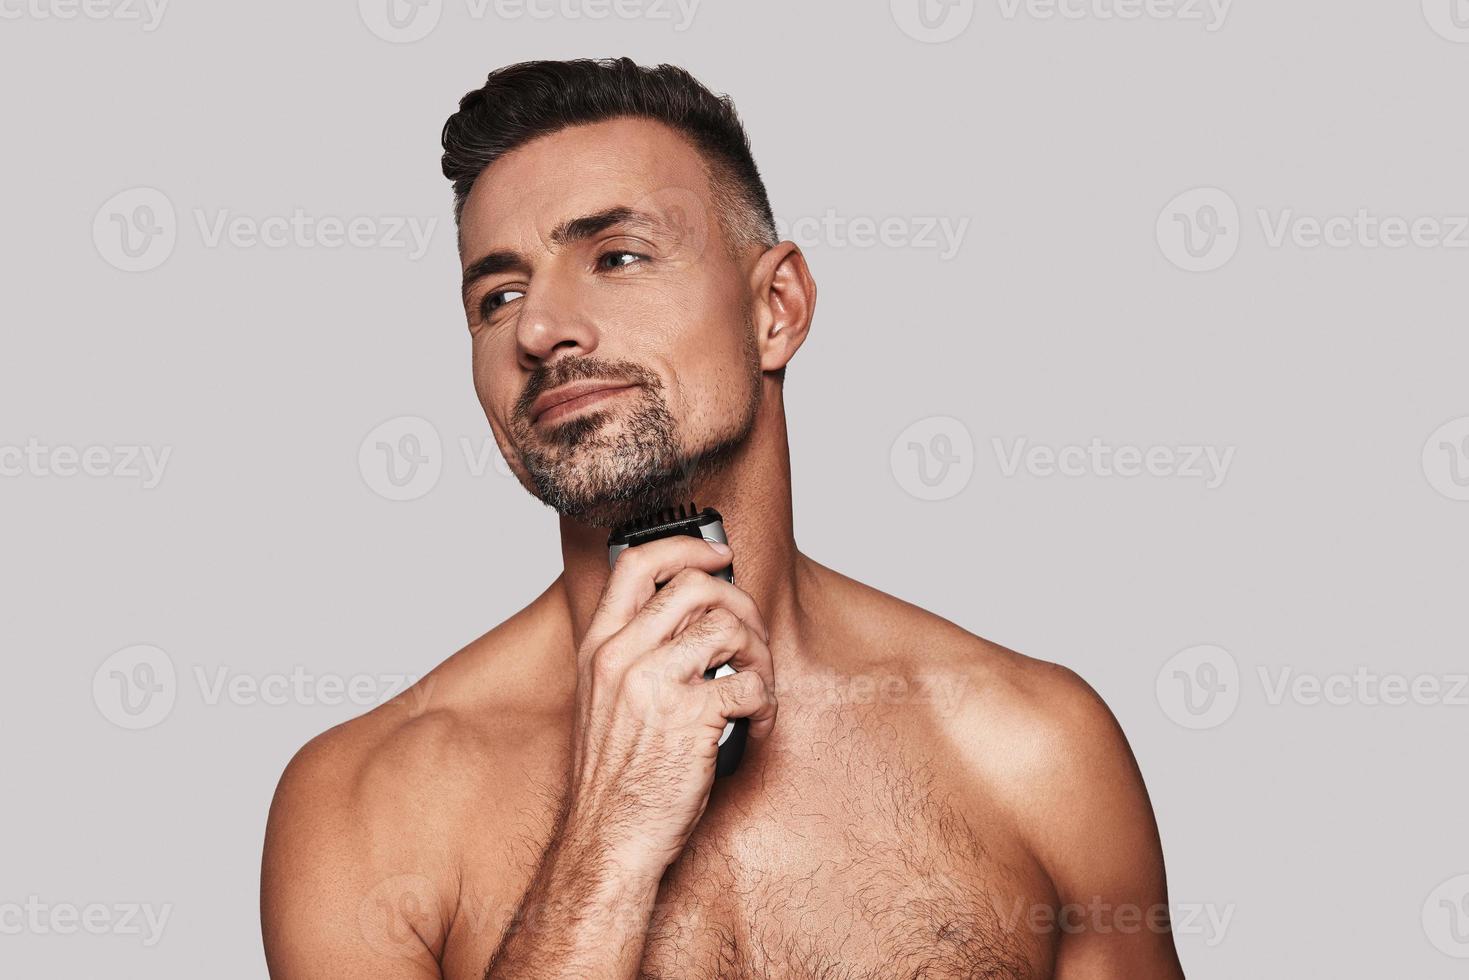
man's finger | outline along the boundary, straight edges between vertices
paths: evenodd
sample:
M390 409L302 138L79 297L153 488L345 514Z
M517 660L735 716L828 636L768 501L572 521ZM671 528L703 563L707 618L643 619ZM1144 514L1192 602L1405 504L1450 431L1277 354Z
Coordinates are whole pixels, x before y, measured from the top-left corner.
M641 607L631 621L616 635L619 643L624 642L632 649L652 649L686 631L717 609L723 609L763 637L768 633L762 616L752 597L737 587L722 579L698 569L688 568L677 572L661 590Z
M596 650L610 637L628 624L642 606L657 590L657 586L685 568L697 568L711 573L730 565L731 557L728 551L721 553L702 538L685 535L676 535L626 549L620 553L614 564L600 604L594 614L582 647L587 652Z
M745 671L728 675L705 683L712 690L721 714L726 720L745 717L750 719L749 735L753 738L765 738L773 728L777 712L777 705L773 691L755 671Z

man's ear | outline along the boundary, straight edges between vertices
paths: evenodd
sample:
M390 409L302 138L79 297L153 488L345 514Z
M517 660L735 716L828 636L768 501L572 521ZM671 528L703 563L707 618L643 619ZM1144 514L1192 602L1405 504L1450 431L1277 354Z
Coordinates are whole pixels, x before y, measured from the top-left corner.
M787 364L806 338L814 313L817 289L801 250L794 242L784 241L766 251L757 261L751 273L755 327L762 372L776 372Z

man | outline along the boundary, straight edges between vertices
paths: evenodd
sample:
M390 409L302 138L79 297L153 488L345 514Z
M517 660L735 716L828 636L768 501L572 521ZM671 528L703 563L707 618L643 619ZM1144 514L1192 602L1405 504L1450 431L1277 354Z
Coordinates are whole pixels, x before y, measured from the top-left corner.
M564 572L531 604L440 665L415 690L310 742L287 767L272 807L265 845L262 906L267 959L276 980L343 978L1062 977L1179 978L1167 921L1165 879L1154 817L1127 742L1101 700L1072 672L995 646L932 614L851 580L803 555L794 544L783 392L785 369L810 329L817 291L799 248L777 240L767 197L734 107L673 66L647 69L626 60L525 63L494 72L444 127L444 173L453 180L475 385L499 447L522 484L559 514ZM657 540L623 552L609 573L607 530L659 507L690 502L720 511L734 556L690 536ZM728 718L750 718L748 747L738 772L714 781L715 746ZM704 670L728 660L738 673L705 682ZM734 562L737 586L708 574Z

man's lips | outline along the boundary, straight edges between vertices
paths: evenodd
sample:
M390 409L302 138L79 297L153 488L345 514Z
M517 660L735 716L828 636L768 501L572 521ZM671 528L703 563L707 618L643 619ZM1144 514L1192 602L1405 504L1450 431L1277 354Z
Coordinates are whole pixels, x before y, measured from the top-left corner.
M553 419L572 412L624 390L635 386L624 381L595 380L567 384L542 394L532 404L530 413L532 424Z

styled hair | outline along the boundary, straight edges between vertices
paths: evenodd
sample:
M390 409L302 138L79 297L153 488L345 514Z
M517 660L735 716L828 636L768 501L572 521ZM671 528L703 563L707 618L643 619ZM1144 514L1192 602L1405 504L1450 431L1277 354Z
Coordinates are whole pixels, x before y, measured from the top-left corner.
M453 183L455 223L460 224L464 204L476 180L496 159L534 139L573 126L626 117L640 117L664 123L689 139L701 154L728 245L733 249L754 245L769 247L778 243L772 210L743 126L728 95L716 95L684 69L666 64L644 68L629 58L610 59L538 60L509 65L491 72L483 86L464 95L442 129L442 172Z

